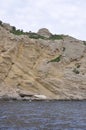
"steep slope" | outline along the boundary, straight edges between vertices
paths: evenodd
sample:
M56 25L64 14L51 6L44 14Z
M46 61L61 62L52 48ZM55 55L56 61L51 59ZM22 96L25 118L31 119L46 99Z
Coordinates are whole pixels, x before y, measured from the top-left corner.
M39 35L33 33L21 35L15 35L12 31L13 27L9 26L4 25L6 26L1 25L0 28L0 97L3 98L24 99L63 99L68 99L66 100L73 99L86 99L86 47L85 42L76 39L69 36L65 36L63 35L57 37L60 37L56 39L57 35L52 35L53 34L49 33L49 37L51 35L53 36L51 38L41 37L40 33ZM34 36L30 39L30 35L37 35L36 39Z

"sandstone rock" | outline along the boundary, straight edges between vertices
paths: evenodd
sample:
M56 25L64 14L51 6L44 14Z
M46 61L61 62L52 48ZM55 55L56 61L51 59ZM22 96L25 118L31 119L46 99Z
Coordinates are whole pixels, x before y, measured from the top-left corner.
M12 26L9 25L11 24L3 23L3 27L7 30L11 31L12 30Z
M52 40L34 39L30 39L27 35L23 35L19 36L10 33L9 28L8 30L4 27L0 26L0 98L4 98L4 99L8 98L22 100L45 99L69 100L73 99L75 100L79 100L86 99L86 47L83 42L74 38L68 36L64 36L63 39L57 40ZM46 37L48 37L52 34L46 29L43 29L39 30L38 34L45 36ZM59 60L57 60L58 58L59 56Z
M44 28L40 29L39 29L37 33L40 35L45 37L48 38L52 35L51 34L48 29Z

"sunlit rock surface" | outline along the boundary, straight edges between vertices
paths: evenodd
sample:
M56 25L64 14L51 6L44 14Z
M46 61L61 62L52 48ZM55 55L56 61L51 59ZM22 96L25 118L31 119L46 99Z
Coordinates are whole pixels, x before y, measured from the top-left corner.
M32 39L27 35L16 35L10 32L11 29L12 31L12 27L7 27L9 28L8 30L5 24L4 26L0 26L0 98L7 98L28 100L31 99L54 99L63 100L80 99L78 100L86 99L86 46L85 42L76 39L69 36L62 35L63 39L40 39L42 38L36 39ZM50 37L51 33L47 31L44 35L41 31L44 31L42 30L38 32L39 35L42 35L48 38ZM45 29L45 33L46 31L48 29Z

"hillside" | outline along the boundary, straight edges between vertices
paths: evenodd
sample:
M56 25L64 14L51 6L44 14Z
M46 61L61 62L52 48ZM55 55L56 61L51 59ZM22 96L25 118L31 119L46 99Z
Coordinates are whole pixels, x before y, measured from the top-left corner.
M86 99L86 43L85 41L81 41L69 36L63 35L55 35L48 31L50 30L44 28L39 30L38 33L29 32L24 32L21 30L17 30L16 28L4 23L0 22L0 98L6 99L8 98L24 100L35 99L50 99L65 100L69 100L73 99L78 100Z

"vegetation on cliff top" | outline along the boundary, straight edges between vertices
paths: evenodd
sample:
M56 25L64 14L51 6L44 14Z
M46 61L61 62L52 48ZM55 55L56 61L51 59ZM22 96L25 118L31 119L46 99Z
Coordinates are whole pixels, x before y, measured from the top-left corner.
M51 34L49 38L48 38L37 33L31 32L32 31L28 32L25 32L21 29L16 29L16 27L15 26L11 26L12 28L12 30L10 32L16 35L26 35L30 37L28 38L37 39L52 40L62 40L64 37L64 35ZM2 27L4 23L1 21L0 20L0 24Z
M2 21L0 19L0 24L2 27Z
M63 35L55 35L57 34L53 35L53 34L48 38L45 37L33 32L23 32L25 31L18 29L17 31L16 27L13 26L11 31L10 32L16 35L26 35L30 37L28 38L39 39L52 40L59 40L63 39Z
M83 41L83 43L86 47L86 41Z

